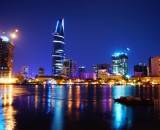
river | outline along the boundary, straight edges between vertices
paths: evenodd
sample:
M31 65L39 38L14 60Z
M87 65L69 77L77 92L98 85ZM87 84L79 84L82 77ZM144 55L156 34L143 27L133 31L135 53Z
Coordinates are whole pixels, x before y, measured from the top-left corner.
M160 86L118 86L96 85L0 85L0 130L140 130L138 129L145 130L160 130ZM128 106L117 103L113 101L113 98L118 98L121 96L136 96L144 98L153 98L157 101L154 106Z

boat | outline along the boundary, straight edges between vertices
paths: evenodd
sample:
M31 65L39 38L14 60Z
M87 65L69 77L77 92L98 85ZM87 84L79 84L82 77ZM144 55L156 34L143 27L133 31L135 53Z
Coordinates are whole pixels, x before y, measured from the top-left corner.
M114 102L116 102L126 105L154 105L155 104L155 100L153 99L145 99L138 97L123 96L119 97L121 98L114 99Z

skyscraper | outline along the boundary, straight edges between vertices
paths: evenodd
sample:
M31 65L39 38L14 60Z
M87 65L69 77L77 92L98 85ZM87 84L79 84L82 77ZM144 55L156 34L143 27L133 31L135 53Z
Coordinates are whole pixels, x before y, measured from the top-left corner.
M52 57L52 74L56 76L61 75L62 75L63 63L64 58L65 60L65 54L64 45L65 47L64 38L64 19L60 19L57 23L56 28L54 34L54 42L53 40L54 47Z
M112 56L112 73L117 74L117 73L121 73L123 75L127 75L128 73L128 57L126 53L114 53Z
M14 44L11 43L9 39L5 36L0 36L0 78L11 78L13 67L13 58Z

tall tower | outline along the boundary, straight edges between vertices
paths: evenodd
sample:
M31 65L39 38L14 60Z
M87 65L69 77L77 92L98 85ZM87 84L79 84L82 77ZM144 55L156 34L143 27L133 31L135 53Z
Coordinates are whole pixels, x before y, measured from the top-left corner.
M64 40L64 19L60 19L57 23L55 31L53 35L54 35L54 42L53 40L54 47L52 57L52 74L56 76L61 75L62 75L63 63L63 62L65 58L65 54L64 45L65 45Z
M14 44L12 44L8 38L9 37L4 36L0 36L0 78L11 78L12 74L13 66L13 58Z
M112 56L112 73L116 74L117 73L121 73L123 75L127 75L128 73L128 57L126 53L114 53Z

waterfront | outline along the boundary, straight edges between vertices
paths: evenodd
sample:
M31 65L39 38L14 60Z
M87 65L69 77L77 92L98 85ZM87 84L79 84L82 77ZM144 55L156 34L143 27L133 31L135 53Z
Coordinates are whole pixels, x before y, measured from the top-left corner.
M118 129L145 129L149 130L151 129L158 130L160 127L160 86L116 86L112 87L103 85L52 85L48 86L36 85L20 85L0 85L0 130L26 130L45 130L90 130L94 130L101 129L99 130ZM155 98L157 103L153 106L127 106L116 103L113 102L113 98L117 98L121 96L138 96L144 98Z

